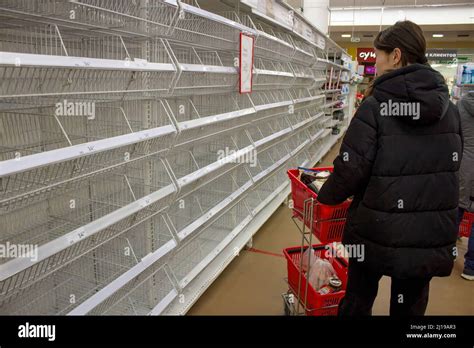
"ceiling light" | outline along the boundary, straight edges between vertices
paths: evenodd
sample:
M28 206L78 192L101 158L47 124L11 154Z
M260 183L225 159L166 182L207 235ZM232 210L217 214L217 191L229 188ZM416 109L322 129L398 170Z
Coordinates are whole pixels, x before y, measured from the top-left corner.
M432 37L435 38L440 38L444 37L444 34L433 34Z
M350 38L351 36L351 34L342 34L341 37L346 38Z

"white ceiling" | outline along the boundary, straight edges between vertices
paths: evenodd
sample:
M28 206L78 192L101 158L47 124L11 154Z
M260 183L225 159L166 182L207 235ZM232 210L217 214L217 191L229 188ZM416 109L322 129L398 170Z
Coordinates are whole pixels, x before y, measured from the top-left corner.
M423 30L425 38L427 42L459 42L474 41L474 25L459 24L461 25L439 25L435 26L425 25L420 26ZM361 38L361 42L368 42L372 43L379 30L379 27L369 26L360 26L355 28L353 36ZM332 26L330 29L330 37L339 43L349 43L351 39L341 37L342 34L352 34L352 27ZM441 33L445 36L442 38L433 38L431 35Z
M426 5L442 5L469 4L473 4L473 0L330 0L330 7L357 7L386 6L415 6Z
M434 32L424 30L424 35L427 42L462 42L473 41L474 37L474 31L464 32L461 34L470 36L458 36L458 33L448 32L443 32L444 38L433 38L432 35L440 32L438 31L432 31ZM375 37L379 30L375 31L354 31L354 37L359 37L362 42L368 42L372 43ZM350 43L352 39L341 37L342 32L334 32L334 31L329 34L332 39L340 44L343 43ZM351 34L350 30L348 33Z

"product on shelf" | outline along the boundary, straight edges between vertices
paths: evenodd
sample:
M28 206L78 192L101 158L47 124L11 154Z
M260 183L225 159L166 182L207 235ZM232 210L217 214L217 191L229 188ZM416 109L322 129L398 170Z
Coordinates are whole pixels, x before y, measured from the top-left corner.
M464 63L458 65L457 75L456 80L457 85L472 84L474 84L474 64L472 63Z
M333 119L341 121L344 119L344 112L341 110L336 110L333 114Z

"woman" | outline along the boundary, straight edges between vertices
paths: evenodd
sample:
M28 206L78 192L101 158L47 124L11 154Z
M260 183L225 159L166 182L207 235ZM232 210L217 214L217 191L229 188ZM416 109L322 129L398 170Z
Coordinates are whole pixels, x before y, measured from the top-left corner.
M334 160L334 172L321 189L318 198L322 204L336 205L353 196L353 201L349 211L343 238L344 245L358 244L363 247L364 257L350 258L348 280L346 295L339 308L340 315L370 315L382 274L392 277L390 315L424 315L427 306L430 280L435 276L449 276L456 256L457 210L459 195L458 173L462 152L462 140L459 116L456 108L449 100L448 89L442 76L428 65L425 55L426 45L421 28L410 21L402 21L380 32L374 41L378 77L354 117L343 140L339 156Z
M465 211L474 212L474 91L469 91L458 103L458 107L461 119L462 130L464 138L464 150L460 170L460 188L459 211L459 218L461 219ZM461 275L465 280L474 280L474 225L468 242L468 249L465 255L464 269Z

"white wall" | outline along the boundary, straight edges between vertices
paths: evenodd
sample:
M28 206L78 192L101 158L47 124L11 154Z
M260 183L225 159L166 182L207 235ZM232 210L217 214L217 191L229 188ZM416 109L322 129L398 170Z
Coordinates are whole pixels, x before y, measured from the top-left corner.
M304 7L304 14L307 19L315 26L324 33L328 33L328 23L329 9L328 11L329 4L329 0L304 0L303 9Z

